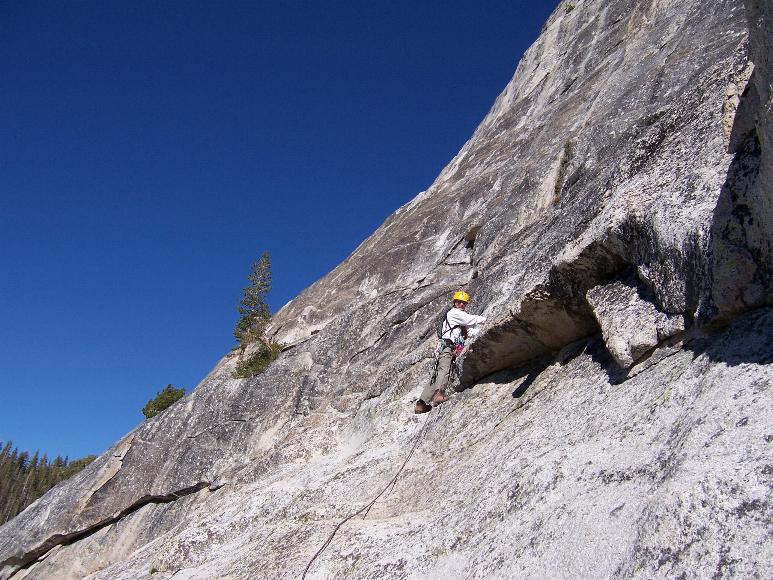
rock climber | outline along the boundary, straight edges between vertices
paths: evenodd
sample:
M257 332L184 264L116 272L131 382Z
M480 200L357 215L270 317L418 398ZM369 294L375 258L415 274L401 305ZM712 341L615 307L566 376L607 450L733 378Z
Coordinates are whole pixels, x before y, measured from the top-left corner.
M471 297L467 292L458 291L453 294L452 303L453 307L447 311L439 331L441 343L437 346L439 351L435 373L428 383L415 405L415 414L430 412L432 405L438 405L448 400L445 391L448 384L453 360L462 349L466 338L476 334L479 330L472 327L485 322L486 317L469 314L464 312Z

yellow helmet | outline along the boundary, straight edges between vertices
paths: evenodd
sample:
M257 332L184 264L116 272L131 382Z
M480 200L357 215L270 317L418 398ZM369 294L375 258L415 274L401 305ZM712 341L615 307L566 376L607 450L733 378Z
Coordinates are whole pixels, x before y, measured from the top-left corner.
M461 290L454 293L452 299L453 302L458 301L462 301L466 303L469 303L470 299L470 295L469 294Z

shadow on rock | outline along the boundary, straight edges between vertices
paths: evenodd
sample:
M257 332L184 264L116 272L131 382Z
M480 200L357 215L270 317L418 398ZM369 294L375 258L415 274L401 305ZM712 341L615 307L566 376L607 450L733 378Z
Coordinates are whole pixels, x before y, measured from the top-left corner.
M739 99L728 141L728 152L734 155L718 200L710 233L709 263L711 291L710 298L697 313L701 323L719 326L726 324L738 314L773 303L773 199L769 193L773 180L773 154L770 149L773 138L773 120L769 106L771 81L773 76L767 56L771 40L762 29L754 25L755 19L750 19L750 56L756 65ZM758 14L761 23L770 17Z
M753 364L764 365L773 363L773 308L765 307L753 311L739 317L720 332L713 335L697 338L687 343L684 347L693 353L694 358L705 354L713 361L720 361L730 366L735 366L741 364Z

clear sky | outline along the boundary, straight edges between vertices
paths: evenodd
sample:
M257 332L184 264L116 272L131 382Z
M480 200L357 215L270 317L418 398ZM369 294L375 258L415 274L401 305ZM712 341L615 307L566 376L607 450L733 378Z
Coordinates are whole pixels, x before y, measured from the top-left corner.
M513 74L521 54L535 39L558 0L337 2L269 1L23 1L0 2L0 413L0 440L12 440L18 448L77 457L102 451L142 421L141 407L168 383L192 389L232 345L236 310L251 262L267 249L272 257L274 285L269 301L274 311L341 262L396 209L427 187L473 132Z

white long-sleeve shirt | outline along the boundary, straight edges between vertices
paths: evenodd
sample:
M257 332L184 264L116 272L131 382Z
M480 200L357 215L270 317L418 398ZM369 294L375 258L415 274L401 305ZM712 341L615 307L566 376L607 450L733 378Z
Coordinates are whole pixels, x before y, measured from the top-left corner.
M486 317L469 314L462 310L457 308L452 308L448 313L442 327L443 328L442 339L446 340L450 340L456 343L463 343L461 328L455 328L453 327L462 326L467 327L468 336L473 336L480 330L471 327L482 323L486 321Z

